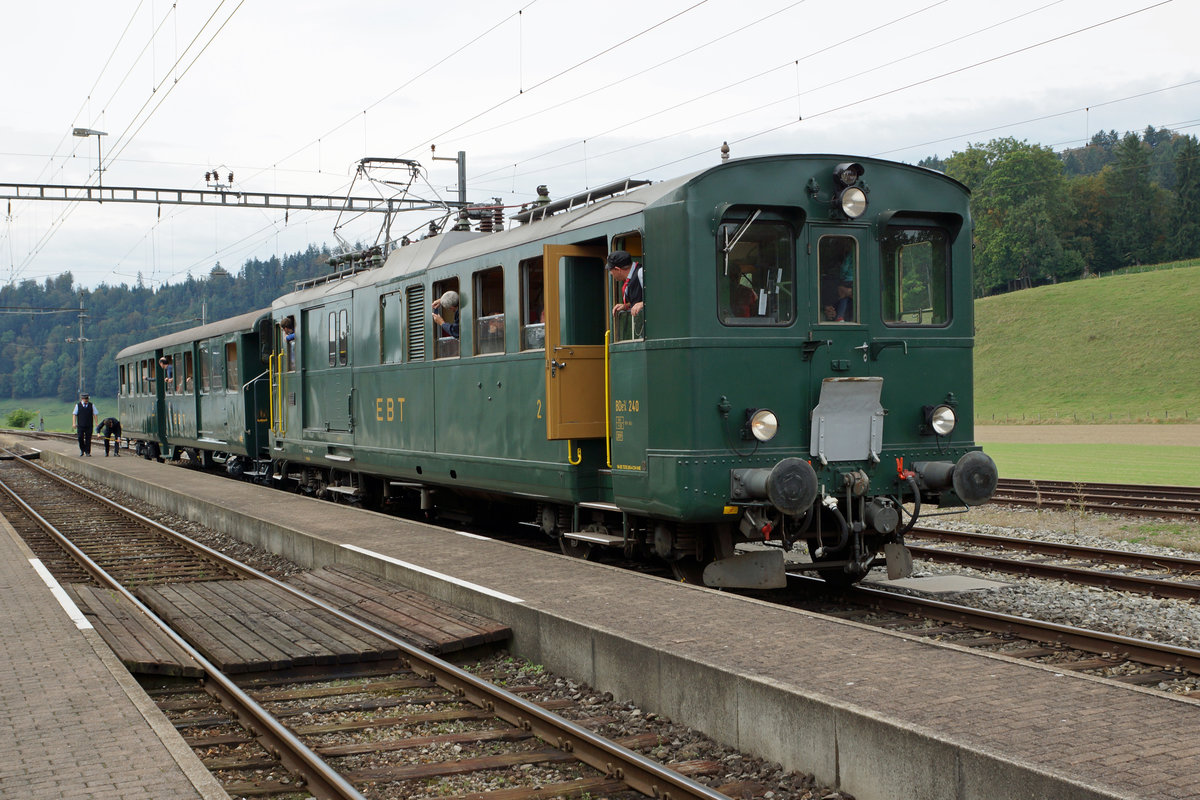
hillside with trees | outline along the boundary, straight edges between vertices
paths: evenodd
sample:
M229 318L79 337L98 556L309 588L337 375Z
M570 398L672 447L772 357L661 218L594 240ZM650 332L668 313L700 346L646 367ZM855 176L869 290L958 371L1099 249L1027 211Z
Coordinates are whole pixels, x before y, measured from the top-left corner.
M972 146L945 159L931 158L919 163L945 172L971 188L974 225L976 295L982 296L1103 273L1130 266L1186 259L1200 255L1200 144L1195 137L1149 126L1143 133L1097 132L1087 146L1058 153L1048 147L1007 138Z
M75 397L79 380L79 307L84 306L84 387L98 397L117 395L117 373L113 365L116 354L130 344L200 324L202 317L210 322L269 306L275 298L293 288L294 282L329 272L329 249L310 247L308 251L266 261L250 260L234 275L217 264L204 280L189 276L184 282L151 289L141 285L101 285L91 291L77 286L69 272L39 283L29 280L0 287L0 376L0 398L54 397L65 402Z

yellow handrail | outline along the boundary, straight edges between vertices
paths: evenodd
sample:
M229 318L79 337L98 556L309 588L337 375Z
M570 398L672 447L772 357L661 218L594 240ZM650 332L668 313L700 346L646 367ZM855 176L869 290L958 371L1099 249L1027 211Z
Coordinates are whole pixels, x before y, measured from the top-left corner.
M610 379L609 350L611 335L611 329L606 329L604 340L604 375L605 397L605 427L606 449L606 463L608 468L612 469L611 443L610 396Z
M579 465L582 460L582 453L581 448L576 448L576 458L572 460L571 447L571 440L567 439L567 452L569 465Z
M274 385L275 377L274 368L275 354L273 353L269 356L268 365L268 371L269 387L268 391L269 399L269 427L273 432L275 429L275 398Z

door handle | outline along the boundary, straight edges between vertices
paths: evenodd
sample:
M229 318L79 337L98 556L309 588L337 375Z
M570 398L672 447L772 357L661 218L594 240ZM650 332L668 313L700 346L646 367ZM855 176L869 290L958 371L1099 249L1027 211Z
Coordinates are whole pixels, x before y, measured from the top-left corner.
M551 361L551 376L554 377L558 369L563 369L567 366L567 362L558 362L552 358Z
M861 345L851 349L857 350L861 350L863 353L863 358L864 362L868 360L868 353L871 346L865 342Z

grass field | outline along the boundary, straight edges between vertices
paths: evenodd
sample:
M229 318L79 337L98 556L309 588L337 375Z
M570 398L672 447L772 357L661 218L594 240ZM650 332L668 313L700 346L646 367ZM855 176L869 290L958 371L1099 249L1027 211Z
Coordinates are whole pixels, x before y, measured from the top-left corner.
M1115 483L1127 483L1200 486L1200 447L1115 444L1028 444L995 442L983 444L984 451L995 460L1001 477L1025 479Z
M1048 421L1089 423L1181 420L1200 421L1200 313L1200 266L1193 265L1051 285L982 299L976 302L975 417L978 424Z
M9 414L19 408L41 414L46 431L71 432L72 414L74 401L66 403L53 398L0 399L0 425L4 425ZM90 398L98 413L97 421L109 416L114 416L117 408L115 398L103 398L94 396Z

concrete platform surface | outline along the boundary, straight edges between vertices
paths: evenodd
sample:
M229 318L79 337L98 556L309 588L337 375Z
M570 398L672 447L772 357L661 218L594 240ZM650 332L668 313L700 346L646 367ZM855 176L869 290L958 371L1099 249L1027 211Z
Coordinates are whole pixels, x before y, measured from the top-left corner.
M512 626L514 651L552 669L704 731L718 740L793 768L813 772L822 783L839 786L860 799L989 800L1200 797L1200 704L1097 678L1057 672L1052 669L705 589L306 498L143 459L77 459L70 448L50 444L42 459L68 467L176 513L315 567L336 564L363 569Z
M37 572L40 563L4 518L0 517L0 672L0 786L0 797L30 800L150 800L199 798L228 800L227 794L74 606L49 575Z

